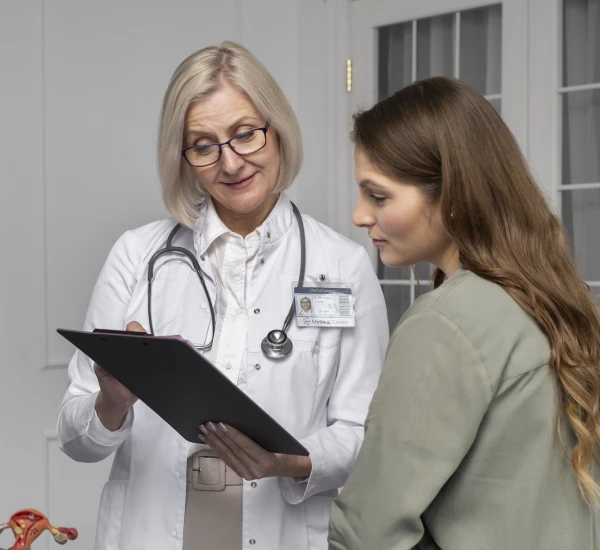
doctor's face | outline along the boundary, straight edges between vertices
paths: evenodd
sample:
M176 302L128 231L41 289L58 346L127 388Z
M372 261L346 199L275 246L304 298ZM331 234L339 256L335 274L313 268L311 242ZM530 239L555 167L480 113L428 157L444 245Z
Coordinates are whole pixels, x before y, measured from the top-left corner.
M270 127L266 134L266 145L256 152L243 156L237 154L227 145L223 146L220 159L214 164L204 167L192 167L196 177L213 199L218 211L225 209L230 216L259 214L264 209L267 213L276 202L278 194L274 192L278 177L280 161L278 137L274 129ZM222 86L209 96L191 105L186 115L184 135L184 148L212 143L221 143L255 128L265 127L266 121L249 98L226 81Z
M367 229L374 245L379 249L382 262L389 267L396 267L412 265L421 262L430 262L440 266L454 249L453 243L446 231L441 218L439 207L430 205L422 191L415 185L393 180L376 168L365 154L356 146L354 153L355 165L355 177L359 187L359 198L353 217L353 224Z

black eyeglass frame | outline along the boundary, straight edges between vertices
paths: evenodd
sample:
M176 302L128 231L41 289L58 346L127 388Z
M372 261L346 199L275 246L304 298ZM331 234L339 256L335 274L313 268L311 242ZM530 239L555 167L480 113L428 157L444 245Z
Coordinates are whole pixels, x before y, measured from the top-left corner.
M253 128L245 131L231 138L231 139L221 143L209 143L204 145L209 146L216 146L219 148L218 157L215 161L208 164L198 165L192 164L186 156L187 151L195 148L195 145L187 148L181 151L181 154L188 164L193 167L197 167L197 168L210 166L217 163L221 159L222 149L227 144L238 156L247 156L255 153L263 149L267 143L267 132L270 126L270 122L266 122L265 127ZM231 143L231 142L248 132L252 132L253 131L262 131L265 139L262 146L254 151L247 153L239 153Z

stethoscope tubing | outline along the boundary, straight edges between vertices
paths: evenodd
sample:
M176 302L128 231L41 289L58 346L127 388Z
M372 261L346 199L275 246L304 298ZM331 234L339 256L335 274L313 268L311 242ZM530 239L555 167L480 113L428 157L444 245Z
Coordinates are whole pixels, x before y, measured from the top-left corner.
M205 350L211 348L214 340L216 325L216 314L214 305L207 288L204 276L201 268L196 258L187 248L174 246L171 244L181 225L179 222L171 231L167 239L166 245L153 254L148 263L148 296L147 300L148 304L148 317L150 334L154 336L154 330L152 316L152 284L154 277L154 267L155 263L159 257L167 253L176 253L183 254L190 260L195 271L201 282L204 291L207 298L210 310L212 327L212 335L209 343L201 346L194 346L200 350ZM290 202L298 225L301 248L301 259L298 286L302 286L304 282L306 258L306 244L304 224L300 212L294 203ZM287 331L293 318L295 310L295 301L292 299L292 303L281 330L287 341ZM273 349L268 336L265 339L270 347Z

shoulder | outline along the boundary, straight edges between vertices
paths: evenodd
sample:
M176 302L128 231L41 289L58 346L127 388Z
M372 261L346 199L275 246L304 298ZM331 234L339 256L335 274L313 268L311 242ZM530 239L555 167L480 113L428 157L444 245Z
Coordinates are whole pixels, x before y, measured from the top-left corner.
M396 330L403 331L403 324L413 324L415 318L426 319L434 331L452 331L458 334L472 345L492 379L499 380L508 376L515 376L546 363L549 358L549 347L547 339L533 318L499 285L466 270L462 269L441 286L419 298L403 318Z
M302 216L305 227L307 241L312 246L318 246L332 270L340 272L340 276L352 276L353 273L360 274L364 270L370 274L375 275L372 261L364 247L337 232L323 223L319 222L310 216L303 214Z
M495 325L507 318L523 322L528 318L527 314L509 295L500 285L483 278L467 270L461 269L448 279L438 288L419 297L407 314L407 318L418 313L430 312L437 313L449 319L468 333L472 325L478 325L482 323Z
M130 255L134 256L140 261L145 260L152 252L165 245L168 236L178 222L169 218L170 219L157 220L136 228L128 230L122 234L113 247L113 253L127 251ZM181 234L193 232L188 228L183 226L178 230Z
M358 254L366 253L364 247L337 232L328 226L305 214L301 214L305 227L307 233L311 232L321 243L325 247L329 250L337 251L341 254Z

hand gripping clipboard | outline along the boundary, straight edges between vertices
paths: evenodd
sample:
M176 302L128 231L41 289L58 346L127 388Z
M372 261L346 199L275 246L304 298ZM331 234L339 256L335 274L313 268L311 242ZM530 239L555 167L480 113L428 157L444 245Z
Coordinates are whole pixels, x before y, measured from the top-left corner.
M188 342L177 336L158 337L140 333L96 329L92 332L58 329L56 331L112 375L189 442L198 443L199 426L209 421L226 423L236 428L270 452L308 456L308 451L279 424L207 360Z

